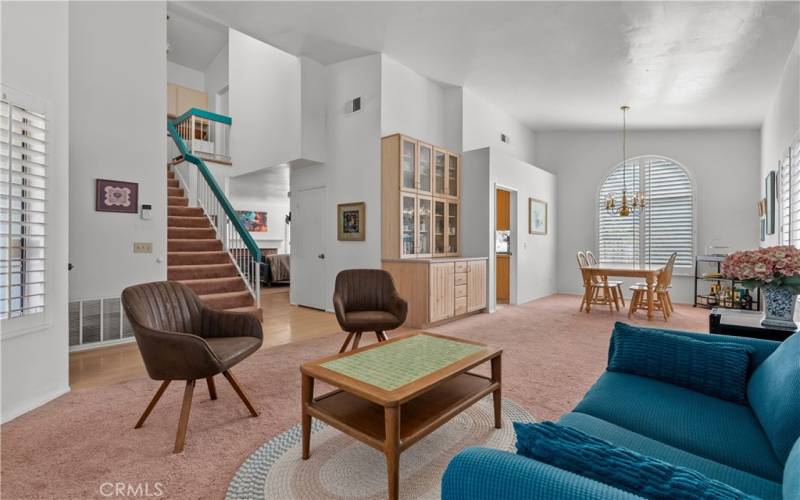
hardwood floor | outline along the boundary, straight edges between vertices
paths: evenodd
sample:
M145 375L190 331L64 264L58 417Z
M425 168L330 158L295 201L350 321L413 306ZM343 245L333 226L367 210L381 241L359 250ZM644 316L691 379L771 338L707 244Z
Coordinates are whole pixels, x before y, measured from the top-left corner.
M315 338L340 331L336 318L332 313L302 307L292 306L289 302L288 289L273 288L262 291L261 304L264 319L262 323L264 336L263 348ZM119 345L72 353L69 361L70 385L73 390L94 387L121 382L145 376L146 372L136 342Z

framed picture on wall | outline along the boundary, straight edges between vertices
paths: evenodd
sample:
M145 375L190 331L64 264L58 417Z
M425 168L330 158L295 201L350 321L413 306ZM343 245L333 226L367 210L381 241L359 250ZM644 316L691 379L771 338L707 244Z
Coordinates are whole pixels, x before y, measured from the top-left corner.
M766 224L766 234L771 235L775 233L776 205L776 172L771 170L765 179L765 186L766 208L765 212Z
M529 198L529 233L537 235L547 235L547 227L548 207L546 202L539 199Z
M263 211L237 211L238 217L246 230L250 232L268 232L267 212Z
M337 204L337 235L339 241L365 241L365 202L354 202L354 203Z
M761 219L760 217L760 241L765 241L766 237L766 219L762 217Z
M100 179L96 179L96 211L123 213L138 213L138 183Z

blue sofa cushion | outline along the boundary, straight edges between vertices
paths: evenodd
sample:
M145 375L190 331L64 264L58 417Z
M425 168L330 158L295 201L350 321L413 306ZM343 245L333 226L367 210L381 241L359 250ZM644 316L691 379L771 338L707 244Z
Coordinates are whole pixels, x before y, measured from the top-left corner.
M644 377L614 372L607 372L602 375L573 411L588 414L690 453L739 469L779 483L783 473L783 466L776 457L760 424L749 407L705 395L698 392Z
M747 379L752 347L733 343L707 342L650 329L634 327L617 321L612 336L612 350L608 366L609 371L628 373L654 379L695 390L712 396L742 404L747 404Z
M547 464L505 451L487 448L470 447L459 452L450 462L443 476L441 486L441 500L526 500L537 499L560 500L641 500L641 497L582 476Z
M614 444L672 464L692 469L712 479L722 482L746 493L767 500L779 500L783 498L781 484L699 456L660 442L589 415L575 412L564 414L559 420L559 424L571 427Z
M778 458L783 462L787 460L790 450L800 435L800 334L795 333L782 343L769 358L764 361L753 374L748 385L748 396L753 410L764 429Z
M755 498L721 482L709 478L691 469L671 464L607 442L575 429L550 422L533 424L527 423L514 423L517 439L517 449L519 454L610 485L655 500L694 500L699 498L734 499Z

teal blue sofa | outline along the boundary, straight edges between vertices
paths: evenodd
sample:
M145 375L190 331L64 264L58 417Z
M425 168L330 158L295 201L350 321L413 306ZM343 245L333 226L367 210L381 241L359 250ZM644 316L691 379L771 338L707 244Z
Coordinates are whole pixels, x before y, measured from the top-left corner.
M558 422L612 443L673 464L690 468L748 494L765 499L800 500L800 420L783 421L777 434L770 421L765 428L751 406L727 401L653 379L624 373L605 371L573 411L562 416ZM467 448L454 457L442 478L442 500L507 499L619 499L640 498L634 494L517 454L485 448ZM668 333L688 336L702 341L746 344L753 347L748 392L750 400L765 405L764 397L792 398L777 406L790 409L794 416L800 408L800 332L789 338L779 356L782 366L768 365L777 380L766 382L751 375L782 344L778 342L738 337L651 329L652 334ZM776 439L783 440L777 448L773 448ZM792 349L793 356L786 356L787 349ZM774 420L781 415L769 415Z

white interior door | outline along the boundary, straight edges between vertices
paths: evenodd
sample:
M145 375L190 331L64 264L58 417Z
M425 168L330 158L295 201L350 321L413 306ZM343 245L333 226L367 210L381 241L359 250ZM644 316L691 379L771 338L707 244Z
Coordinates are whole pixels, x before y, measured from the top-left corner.
M324 205L326 191L324 187L292 192L293 204L291 240L291 298L293 304L325 310L332 298L328 295L326 287L321 285L325 280L325 253L323 237Z

